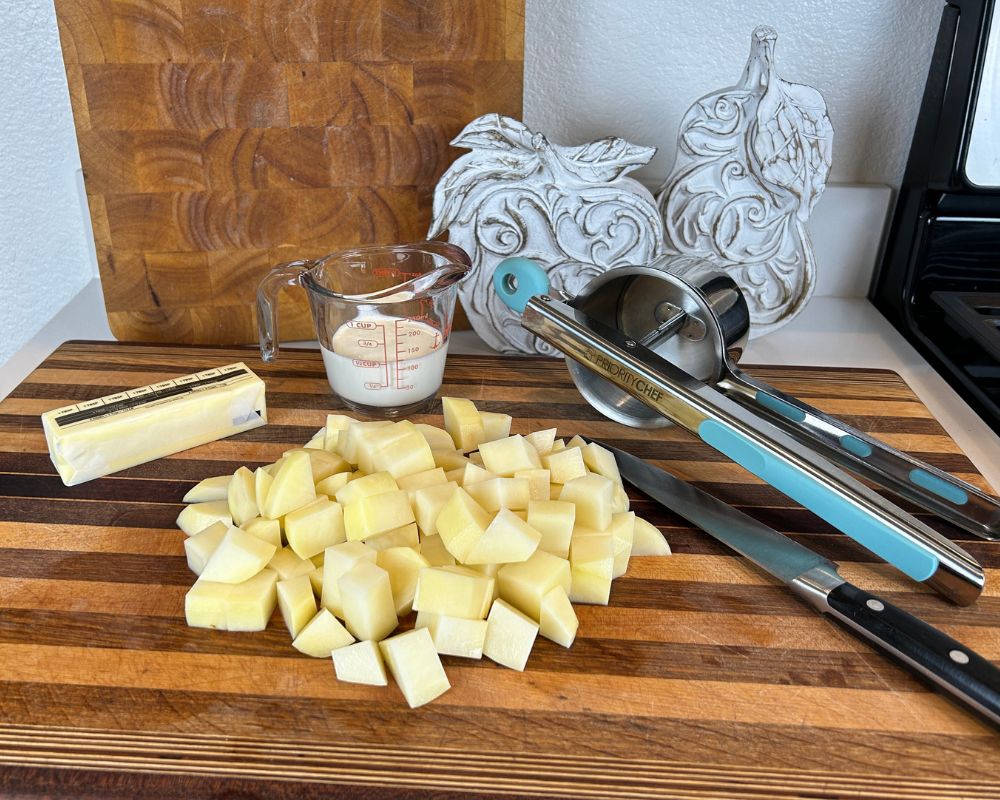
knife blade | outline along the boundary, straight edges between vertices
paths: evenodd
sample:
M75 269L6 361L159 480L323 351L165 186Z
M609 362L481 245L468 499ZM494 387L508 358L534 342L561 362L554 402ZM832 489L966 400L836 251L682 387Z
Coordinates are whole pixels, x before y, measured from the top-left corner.
M697 526L788 586L795 594L863 640L894 657L951 697L1000 728L1000 669L964 645L911 614L851 584L839 575L836 564L722 501L627 452L600 441L587 438L613 453L623 478L657 502Z

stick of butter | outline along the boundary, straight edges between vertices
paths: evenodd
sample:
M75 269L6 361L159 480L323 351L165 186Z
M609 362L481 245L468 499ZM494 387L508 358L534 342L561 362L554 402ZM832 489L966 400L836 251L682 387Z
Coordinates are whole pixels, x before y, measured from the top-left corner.
M240 362L45 412L41 418L51 458L65 485L72 486L168 455L264 425L267 421L264 382Z

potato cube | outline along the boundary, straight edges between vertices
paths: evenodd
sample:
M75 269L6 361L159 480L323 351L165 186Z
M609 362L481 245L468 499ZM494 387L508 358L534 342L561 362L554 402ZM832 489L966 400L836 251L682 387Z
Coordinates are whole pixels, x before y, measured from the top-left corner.
M240 583L255 575L265 567L277 551L275 546L254 537L235 527L230 527L205 565L201 575L204 580L232 584Z
M336 492L336 500L344 506L362 499L396 491L399 489L394 478L388 472L376 472L350 481L341 489Z
M666 556L671 554L671 550L663 535L658 528L640 517L636 517L634 521L633 540L631 556Z
M324 442L323 449L329 452L335 453L341 431L346 430L349 425L356 421L346 415L338 414L328 414L324 432Z
M317 567L307 574L308 579L309 578L312 590L315 596L318 598L322 596L322 584L324 571L324 567Z
M284 529L289 546L302 558L310 558L322 552L328 547L346 541L344 513L340 503L330 501L328 497L323 496L287 514L284 519Z
M276 585L277 601L282 617L293 640L297 636L307 622L315 616L318 609L308 573L285 580L278 581Z
M416 523L411 523L364 539L366 545L374 550L379 551L394 547L404 547L415 548L419 547L419 535Z
M244 582L233 585L226 599L226 630L231 631L253 632L265 630L277 604L276 591L277 573L269 569L264 569Z
M613 541L611 533L602 533L582 535L574 533L570 553L570 559L572 580L569 596L572 602L608 605L614 565Z
M427 559L411 547L393 547L378 552L375 564L388 573L397 617L401 617L410 613L420 571L430 565Z
M185 595L185 614L187 625L193 627L226 630L226 612L225 601L232 589L232 584L228 584L206 581L198 579Z
M567 594L562 586L556 586L542 598L540 613L539 634L567 648L571 646L575 638L579 625L577 617Z
M228 485L233 475L225 475L204 479L189 490L182 499L182 503L189 504L225 500L228 496Z
M439 535L435 535L422 538L419 549L421 554L428 562L429 566L442 566L455 565L456 561L453 555L448 551Z
M491 515L484 509L462 488L457 488L450 498L443 506L435 521L437 531L449 552L460 562L465 561L470 549L481 537L491 521Z
M587 472L582 452L579 448L568 448L557 452L551 452L547 455L542 457L542 463L544 467L550 470L550 478L553 483L564 484L576 478L585 476Z
M316 483L315 488L317 495L323 495L333 499L339 490L346 486L349 481L351 474L350 472L341 472L329 476Z
M401 490L368 497L364 497L349 504L344 507L344 525L348 540L361 540L415 522L415 518L406 492Z
M265 505L266 499L274 480L273 475L260 466L254 473L254 491L259 513L259 509Z
M328 548L325 552L322 586L321 605L340 617L344 615L338 581L340 577L345 574L358 563L364 561L374 564L378 552L357 541L350 541Z
M611 591L612 577L582 570L574 567L572 571L572 586L569 596L573 603L608 605Z
M379 447L373 452L372 465L374 471L387 471L396 479L435 468L433 454L426 440L419 432L414 430L401 437Z
M541 538L541 534L506 508L501 508L480 537L469 550L463 562L471 565L508 563L526 561L535 551Z
M494 580L476 572L458 567L429 567L420 571L412 607L415 610L470 619L482 619L489 607L489 602L492 597Z
M293 647L306 655L318 658L326 658L331 657L333 651L352 644L355 640L343 625L325 608L321 608L318 612L302 629L292 642Z
M529 500L540 501L548 501L550 498L550 471L546 469L534 469L530 470L520 470L515 472L514 479L528 479L529 489Z
M552 450L556 434L556 428L544 429L546 430L536 431L526 435L525 439L533 446L540 456L549 454Z
M335 474L350 471L351 466L344 458L337 454L327 452L323 449L307 448L295 448L283 453L286 457L293 452L305 452L309 458L313 484L317 483Z
M387 673L378 643L371 640L367 640L333 650L332 657L336 676L338 680L351 683L380 686L388 685Z
M472 401L464 398L442 397L442 406L445 428L452 438L456 450L467 451L475 449L484 439L484 424L481 416Z
M432 450L435 466L444 469L446 473L452 470L461 468L472 462L459 451L449 449L445 450Z
M503 508L514 510L526 510L530 497L530 486L528 480L524 478L492 478L466 487L468 492L482 507L491 512L495 512Z
M439 467L436 467L409 475L401 477L397 479L398 488L407 492L411 502L413 502L415 491L420 488L447 483L447 478L443 469Z
M595 442L590 442L582 448L584 461L590 471L601 475L620 485L622 481L616 459L611 452Z
M631 553L634 535L635 517L634 512L624 512L612 515L612 522L609 530L612 536L613 545L614 563L612 578L618 578L626 573Z
M273 545L277 548L281 547L282 543L281 524L279 520L274 520L257 517L240 526L244 532Z
M367 561L360 561L338 579L338 583L345 624L349 632L359 640L371 639L380 640L386 637L397 627L398 623L389 575L387 571Z
M482 420L484 432L481 442L487 442L494 441L508 437L509 435L512 422L512 416L504 413L481 411L480 416Z
M575 478L565 484L559 496L560 500L573 502L577 505L576 520L578 524L601 531L607 530L611 523L612 511L611 509L614 485L609 479L597 474L588 474L582 477Z
M562 450L566 449L566 444L564 440L560 439L554 439L552 447L550 453L558 452Z
M476 659L482 658L487 626L486 620L478 619L476 620L419 612L414 628L426 628L430 633L436 649L439 654Z
M568 558L570 545L576 514L576 507L574 503L556 500L530 502L528 508L527 523L542 534L538 548L562 558Z
M569 441L566 445L567 449L576 448L582 449L586 447L589 443L580 436L575 434Z
M499 590L498 583L496 579L500 568L505 565L497 563L492 564L469 565L465 568L481 574L489 578L493 579L493 592L489 599L487 607L491 606L493 601L499 597Z
M362 437L368 432L374 429L392 426L394 423L388 420L380 420L369 422L351 421L346 428L339 431L336 447L336 452L352 464L359 464L358 449Z
M499 477L475 464L469 462L462 467L447 471L446 478L450 481L455 481L460 486L465 487Z
M424 437L432 451L437 450L453 450L455 447L454 441L448 432L440 428L424 423L416 423L415 428Z
M325 429L321 429L310 438L310 439L303 447L303 449L316 449L323 450L325 443Z
M498 599L493 604L487 620L487 627L483 650L484 655L497 663L518 671L524 670L539 629L536 622L502 599Z
M273 478L280 469L286 459L282 457L275 462L259 468Z
M266 566L278 574L280 580L287 580L296 576L308 574L314 566L311 560L300 558L289 546L276 551Z
M276 519L312 501L316 498L309 453L305 451L300 450L289 453L278 470L264 500L263 506L260 510L262 517Z
M536 449L520 435L515 435L496 441L483 443L479 450L483 460L483 464L486 469L502 477L512 477L516 471L542 468L542 464Z
M429 632L424 627L400 634L380 642L379 646L386 664L410 707L414 708L426 704L451 688Z
M417 432L413 423L406 420L386 426L364 430L359 436L357 451L357 463L360 468L367 473L372 473L385 470L375 465L376 456L380 452L393 446L409 434ZM425 440L420 436L422 444L426 444Z
M192 504L187 506L181 511L176 520L176 524L187 536L192 536L204 530L215 523L221 521L230 526L233 521L229 509L228 503L225 499Z
M500 597L534 619L539 619L542 598L556 586L561 586L568 594L572 584L570 562L549 553L538 550L525 562L506 564L499 569L497 576Z
M231 526L224 522L219 521L211 525L199 533L184 540L184 548L189 568L197 575L201 575L207 562L216 549Z
M614 493L612 503L612 513L618 513L627 512L630 507L630 501L627 493L622 485L616 484L614 488Z

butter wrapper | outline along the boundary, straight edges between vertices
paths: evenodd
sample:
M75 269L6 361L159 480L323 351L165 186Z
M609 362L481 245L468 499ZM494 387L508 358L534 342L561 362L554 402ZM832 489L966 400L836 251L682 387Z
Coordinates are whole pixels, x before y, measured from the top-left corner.
M72 486L194 447L264 425L267 421L264 383L244 363L240 362L45 412L41 417L50 456L65 485Z

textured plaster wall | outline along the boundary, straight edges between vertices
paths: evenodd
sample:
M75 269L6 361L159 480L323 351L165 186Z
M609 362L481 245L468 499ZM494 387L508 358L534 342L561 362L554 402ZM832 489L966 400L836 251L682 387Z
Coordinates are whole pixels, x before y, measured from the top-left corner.
M79 160L52 0L0 1L0 367L98 272L90 240L89 220L77 187Z
M814 86L824 94L835 130L832 181L899 184L928 67L943 3L926 0L526 0L525 122L558 143L573 144L611 134L660 148L652 163L636 176L658 184L672 168L678 126L686 109L699 97L738 82L746 61L751 30L758 24L769 24L778 30L776 57L781 77Z

